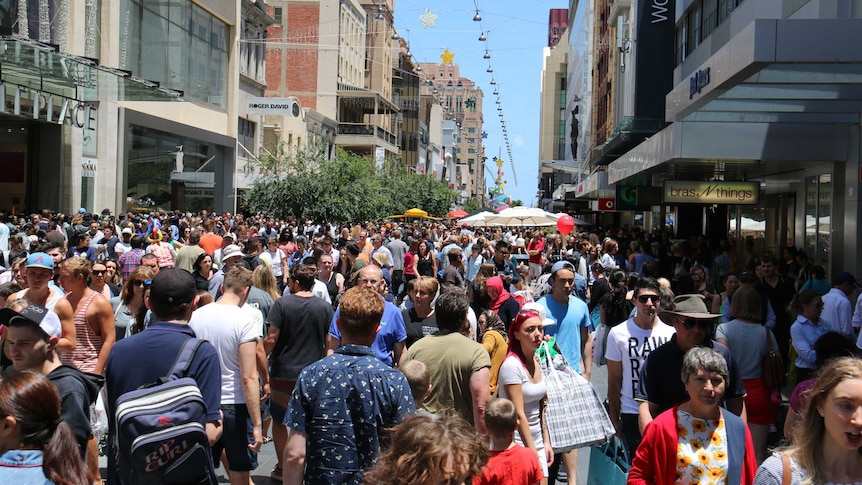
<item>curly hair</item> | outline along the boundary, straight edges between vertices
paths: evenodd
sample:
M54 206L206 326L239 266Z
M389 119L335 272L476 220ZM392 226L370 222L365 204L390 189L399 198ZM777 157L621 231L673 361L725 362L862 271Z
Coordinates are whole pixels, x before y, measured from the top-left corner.
M378 463L363 476L366 484L409 485L428 485L436 483L437 473L445 473L444 479L460 478L466 475L479 475L483 466L487 463L489 455L488 445L484 441L465 420L456 416L444 416L437 418L421 415L416 415L406 419L402 424L392 429L391 445L378 459Z

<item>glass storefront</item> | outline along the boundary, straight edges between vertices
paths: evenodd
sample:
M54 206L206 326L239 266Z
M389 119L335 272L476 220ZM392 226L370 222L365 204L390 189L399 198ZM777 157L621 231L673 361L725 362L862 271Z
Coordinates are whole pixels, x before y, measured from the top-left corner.
M120 22L120 64L122 68L132 71L133 75L152 81L158 82L164 87L184 91L184 96L221 108L226 107L229 26L189 0L166 0L155 2L140 0L121 0L121 10L124 14Z
M829 268L829 254L831 250L831 215L832 193L832 174L823 174L805 178L805 227L804 250L813 264Z
M127 144L126 210L141 211L181 209L187 211L212 210L214 203L215 170L222 165L224 157L223 147L210 143L137 125L129 125Z

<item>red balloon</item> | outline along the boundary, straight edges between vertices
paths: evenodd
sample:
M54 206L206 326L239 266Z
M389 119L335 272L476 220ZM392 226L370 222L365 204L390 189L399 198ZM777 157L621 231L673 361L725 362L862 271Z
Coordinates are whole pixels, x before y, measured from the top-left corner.
M562 215L557 221L557 228L563 235L567 235L571 233L575 227L575 223L573 218L569 215Z

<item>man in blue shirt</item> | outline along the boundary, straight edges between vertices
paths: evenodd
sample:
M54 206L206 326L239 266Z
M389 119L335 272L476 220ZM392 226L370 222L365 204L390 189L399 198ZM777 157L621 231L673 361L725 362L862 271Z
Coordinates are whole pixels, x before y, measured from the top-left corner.
M187 271L172 268L162 270L153 278L146 304L153 312L153 322L142 332L118 341L112 348L105 367L105 377L107 396L106 405L109 427L109 449L112 449L112 437L116 435L115 416L117 399L124 393L155 382L168 374L182 346L187 339L195 337L195 332L187 325L198 299L193 278ZM219 358L215 348L208 342L203 342L193 357L187 375L196 381L208 410L206 432L211 445L218 440L222 431L222 420L220 409L222 383ZM115 453L108 453L108 484L124 483L118 479L130 470L118 470Z
M385 308L379 323L379 329L372 346L375 354L379 360L388 365L394 367L399 364L403 355L407 336L405 323L400 309L390 302L384 301ZM370 265L362 268L358 274L358 285L374 290L379 296L386 286L380 267ZM327 355L331 355L341 344L342 336L337 323L341 310L340 306L335 313L329 329L329 335L327 341Z
M380 450L380 437L389 428L400 423L406 415L414 413L415 407L408 383L404 374L378 361L371 347L384 311L384 301L377 292L361 285L345 292L340 301L340 314L336 321L342 345L332 354L306 367L297 380L284 422L290 430L284 457L283 481L287 484L362 484L362 472L370 467Z
M591 340L589 335L590 313L586 303L572 294L576 284L576 274L574 265L566 259L553 264L549 281L551 293L541 298L538 303L547 308L547 316L557 323L544 328L545 335L557 337L557 344L571 366L589 381L592 364ZM566 471L569 477L577 476L577 449L556 455L553 465L549 469L550 476L555 478L561 461L565 464Z

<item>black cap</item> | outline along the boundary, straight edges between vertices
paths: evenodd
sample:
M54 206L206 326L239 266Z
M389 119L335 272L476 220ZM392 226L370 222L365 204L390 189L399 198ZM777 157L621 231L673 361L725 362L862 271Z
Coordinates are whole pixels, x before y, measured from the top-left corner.
M194 279L190 273L182 269L170 268L160 270L152 280L150 288L150 298L158 302L163 303L178 305L192 302L197 293Z

